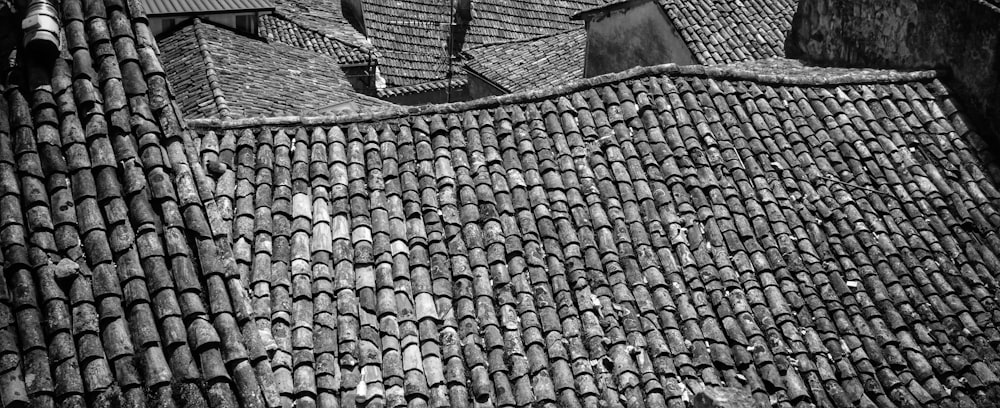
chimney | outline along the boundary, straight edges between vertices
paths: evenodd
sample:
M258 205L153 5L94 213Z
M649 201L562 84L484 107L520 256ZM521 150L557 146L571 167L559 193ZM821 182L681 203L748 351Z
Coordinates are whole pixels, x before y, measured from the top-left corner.
M828 66L891 68L906 70L940 68L950 71L947 83L980 125L982 134L1000 134L1000 8L989 1L975 0L931 1L925 0L800 0L785 46L786 56ZM1000 145L994 135L994 147Z
M31 0L24 11L24 16L21 23L23 35L23 43L26 54L48 61L53 60L58 54L61 46L59 12L52 0Z
M450 58L457 58L463 50L466 37L472 18L472 0L450 0L452 3L452 25L450 28L450 37L451 44L449 44L450 54Z
M458 24L468 24L472 19L472 0L453 0L455 5L454 16L455 14L455 22Z

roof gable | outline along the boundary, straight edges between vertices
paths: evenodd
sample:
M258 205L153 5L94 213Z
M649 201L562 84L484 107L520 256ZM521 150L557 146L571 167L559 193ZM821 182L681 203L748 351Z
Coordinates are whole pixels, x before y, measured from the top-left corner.
M340 69L338 60L330 56L303 50L279 43L270 43L243 35L222 27L196 20L190 25L163 39L161 45L170 77L186 114L194 118L215 117L242 117L266 115L301 114L342 102L353 102L364 108L377 108L392 105L381 100L356 93Z

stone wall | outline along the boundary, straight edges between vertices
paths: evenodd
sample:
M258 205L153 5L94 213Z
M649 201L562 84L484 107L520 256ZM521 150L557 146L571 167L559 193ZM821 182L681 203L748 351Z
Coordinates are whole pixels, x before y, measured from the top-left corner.
M993 135L1000 135L1000 8L979 0L800 0L786 44L786 56L829 65L910 69L943 68L950 70L949 84L980 123L991 128ZM994 147L1000 142L993 136Z

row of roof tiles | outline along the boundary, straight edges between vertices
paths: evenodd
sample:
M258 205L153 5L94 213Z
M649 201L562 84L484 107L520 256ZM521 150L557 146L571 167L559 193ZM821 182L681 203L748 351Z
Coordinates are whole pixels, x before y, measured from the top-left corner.
M374 403L432 405L685 406L700 389L720 385L744 388L760 406L985 406L1000 388L995 273L1000 252L1000 168L935 74L812 68L773 60L767 67L655 68L568 85L561 89L430 108L309 125L309 120L269 121L274 126L242 128L254 121L233 121L201 134L202 163L219 169L214 197L229 213L234 253L275 371L276 387L288 404Z

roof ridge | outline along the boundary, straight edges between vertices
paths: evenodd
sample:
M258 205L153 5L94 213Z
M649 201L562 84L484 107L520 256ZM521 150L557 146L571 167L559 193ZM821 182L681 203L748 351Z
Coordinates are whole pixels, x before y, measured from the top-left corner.
M505 45L530 42L559 35L564 34L578 30L585 30L580 27L573 27L575 28L566 29L548 33L525 38L502 41L480 44L463 51L464 54L476 50L493 46Z
M208 80L208 84L213 96L213 101L218 109L220 117L225 120L231 118L231 112L220 84L221 83L216 70L215 63L208 49L207 44L200 32L203 23L200 18L194 18L192 24L194 36L199 50L205 63L205 72Z
M903 71L879 69L858 69L842 74L831 73L823 76L807 75L793 72L786 76L775 74L761 74L751 69L731 66L710 66L696 65L680 66L670 63L656 66L637 67L621 72L602 75L570 82L565 85L543 89L526 91L462 102L406 107L370 112L308 117L299 116L263 117L227 120L223 119L193 119L188 121L188 125L193 128L230 129L260 126L329 125L387 120L408 116L459 112L538 100L632 79L663 74L674 74L678 76L705 77L714 79L756 82L761 84L799 86L831 86L851 84L900 83L934 79L945 75L945 71L937 70Z

